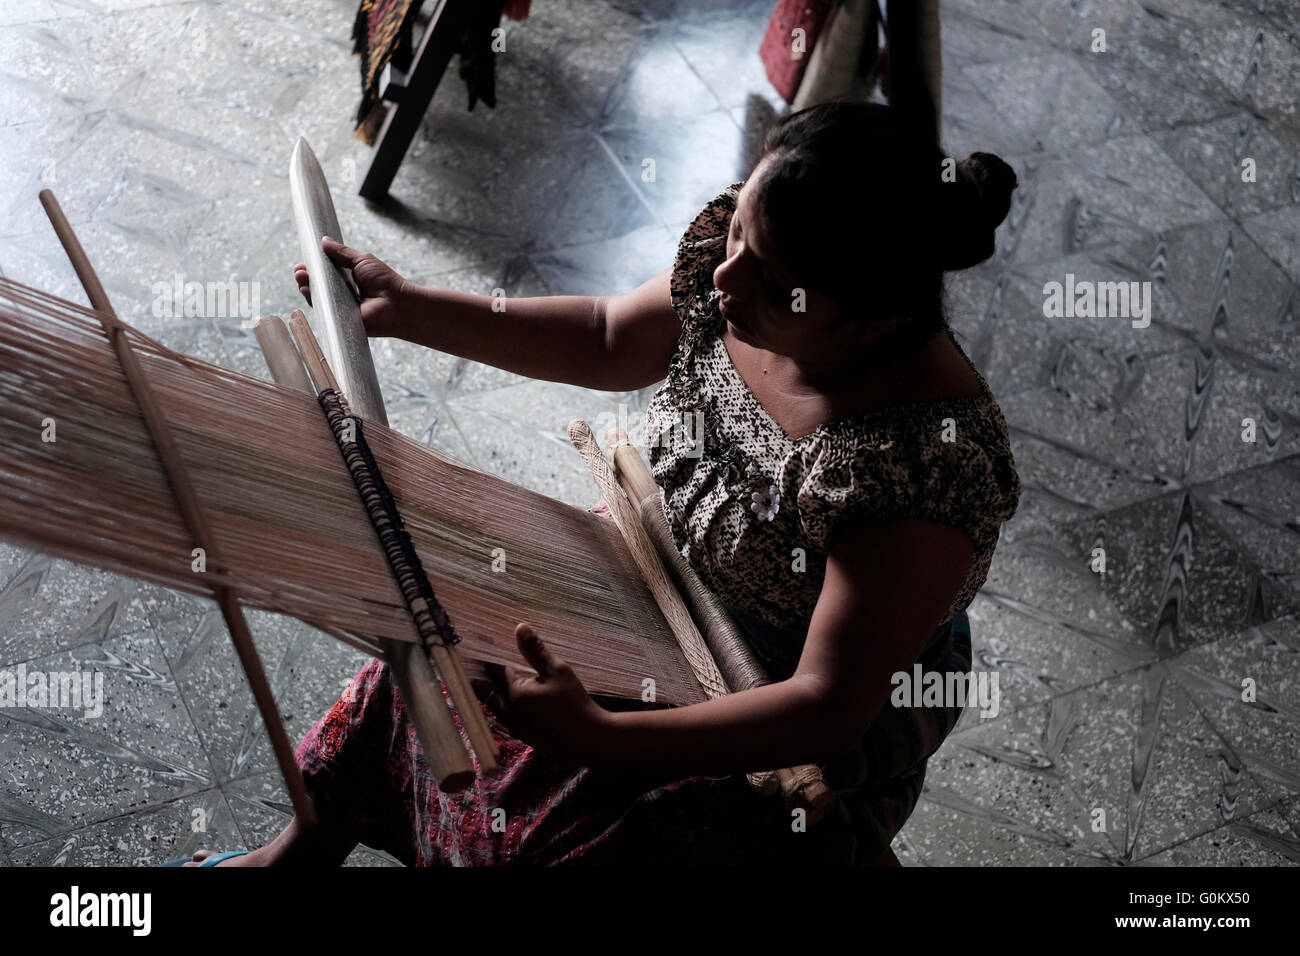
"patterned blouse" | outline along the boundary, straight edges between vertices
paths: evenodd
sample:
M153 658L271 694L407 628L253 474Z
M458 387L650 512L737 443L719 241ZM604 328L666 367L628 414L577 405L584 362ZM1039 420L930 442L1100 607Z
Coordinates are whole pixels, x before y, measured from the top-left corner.
M797 657L821 590L829 541L846 521L880 521L908 517L933 520L958 529L974 541L975 561L949 611L949 618L966 608L985 581L1001 525L1014 514L1020 494L1005 420L982 375L979 396L907 402L826 423L807 436L791 439L766 411L734 367L721 337L724 326L712 273L723 260L740 183L729 186L699 213L679 242L671 277L671 301L683 324L667 378L646 408L647 436L651 466L677 546L707 586L726 603L784 633L799 644L788 651Z

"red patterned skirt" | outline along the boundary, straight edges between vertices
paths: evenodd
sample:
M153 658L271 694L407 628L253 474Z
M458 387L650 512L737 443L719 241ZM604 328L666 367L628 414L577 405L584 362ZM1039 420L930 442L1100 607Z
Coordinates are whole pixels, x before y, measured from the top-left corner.
M500 752L500 772L459 793L443 793L438 787L386 664L376 660L366 665L330 711L310 730L297 749L297 760L321 812L354 825L359 841L412 866L571 865L691 866L784 864L822 866L898 865L888 845L913 810L924 783L926 761L961 715L959 710L886 708L867 734L878 742L864 752L892 765L889 777L840 794L830 813L804 830L796 830L783 798L759 796L743 775L666 780L643 774L595 770L568 764L515 738L492 711L481 703ZM938 648L945 657L928 662L928 667L970 669L969 638ZM898 741L911 741L917 752L906 756ZM619 701L622 707L666 707Z

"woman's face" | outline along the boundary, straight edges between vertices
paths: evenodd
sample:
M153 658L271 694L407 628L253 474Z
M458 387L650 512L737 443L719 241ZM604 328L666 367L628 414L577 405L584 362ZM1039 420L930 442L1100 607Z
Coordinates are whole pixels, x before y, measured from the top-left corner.
M727 239L726 259L714 270L714 285L722 294L718 306L736 338L753 346L814 364L832 364L847 353L855 353L874 338L893 327L894 323L842 319L838 305L831 296L821 290L800 284L776 254L767 221L755 200L759 172L757 168L740 190Z
M757 175L752 175L740 191L727 238L726 258L714 271L714 284L721 294L719 309L738 340L781 354L795 355L803 339L816 338L816 333L833 323L839 309L820 291L802 286L775 253L766 220L755 202Z

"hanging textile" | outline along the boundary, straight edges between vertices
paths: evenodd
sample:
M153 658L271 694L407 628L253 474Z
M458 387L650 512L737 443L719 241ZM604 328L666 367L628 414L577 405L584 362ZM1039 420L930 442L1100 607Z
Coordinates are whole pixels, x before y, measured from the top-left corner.
M356 118L357 126L362 123L376 104L380 77L384 66L400 52L397 61L400 65L409 64L411 29L423 0L362 0L353 27L352 37L354 42L353 53L361 58L362 99Z
M384 68L390 61L405 70L412 60L412 32L423 0L362 0L353 27L354 54L360 56L362 98L355 120L360 138L371 144L384 111L379 108L379 84ZM459 73L467 88L469 111L480 99L490 107L495 107L495 52L492 48L493 34L503 16L516 21L524 19L530 11L532 0L476 0L467 27L458 43Z
M770 19L758 52L770 82L787 103L792 102L796 96L817 40L835 5L834 0L780 0Z

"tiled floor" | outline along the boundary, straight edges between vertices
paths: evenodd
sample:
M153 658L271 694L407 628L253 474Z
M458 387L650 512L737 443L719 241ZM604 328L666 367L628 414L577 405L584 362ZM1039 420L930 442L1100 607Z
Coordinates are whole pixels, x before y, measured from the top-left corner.
M1288 1L944 0L945 140L951 154L992 150L1012 162L1022 180L994 260L950 280L951 321L995 388L1011 426L1025 494L971 615L979 667L1001 675L1002 712L983 721L972 710L930 765L926 794L895 846L905 864L1284 864L1300 862L1300 325L1300 16ZM0 0L0 272L79 300L80 292L35 197L48 184L61 199L122 315L172 345L265 378L260 352L239 319L155 319L151 286L172 279L259 281L262 313L297 305L290 269L298 259L286 170L295 137L307 135L331 179L346 237L424 284L516 296L621 292L666 267L685 224L720 188L748 174L753 129L780 104L755 56L773 2L546 0L510 31L498 68L499 107L466 112L463 86L449 76L382 210L354 196L367 153L349 129L358 90L348 39L356 0ZM110 676L105 714L95 721L18 708L0 714L0 864L153 863L200 846L233 847L263 843L288 820L288 800L222 622L210 605L0 544L0 669L96 669ZM597 496L562 434L569 417L641 408L652 390L619 396L542 383L385 340L375 350L394 426L513 481L581 505ZM253 628L292 737L301 737L361 663L360 655L292 620L253 614ZM1149 329L1114 319L1044 319L1039 290L1070 272L1099 279L1152 281L1156 305ZM1089 570L1095 547L1105 548L1106 574ZM1095 28L1106 30L1107 52L1089 52ZM1241 440L1244 417L1259 423L1256 443ZM639 178L644 157L656 159L656 182ZM1256 182L1240 179L1245 158L1256 160ZM355 864L392 862L360 849Z

